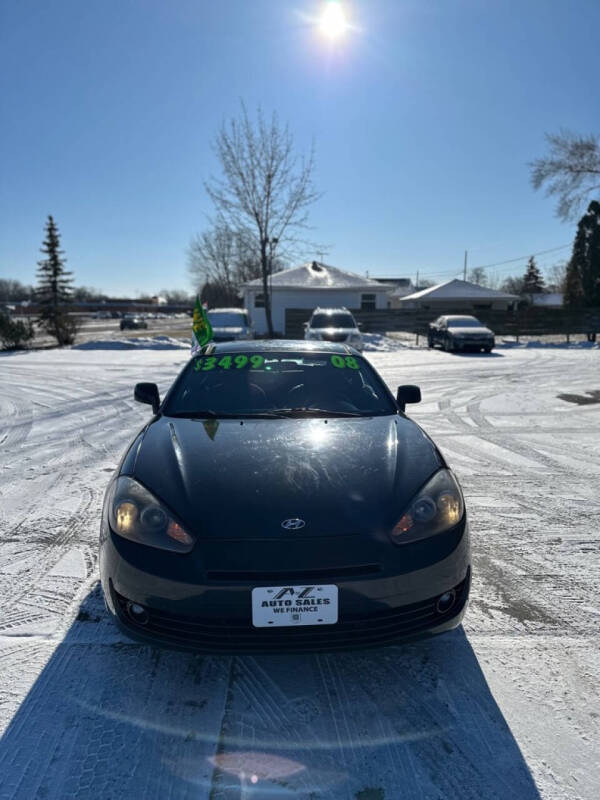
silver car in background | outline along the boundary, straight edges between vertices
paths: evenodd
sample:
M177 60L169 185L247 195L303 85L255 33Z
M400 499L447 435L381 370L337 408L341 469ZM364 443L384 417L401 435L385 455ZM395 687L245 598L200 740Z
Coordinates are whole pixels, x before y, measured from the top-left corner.
M246 309L238 308L217 308L207 311L209 321L213 330L213 341L218 342L245 340L250 340L255 338L254 331Z
M345 343L353 347L358 351L362 351L363 347L362 335L352 314L343 306L342 308L316 308L305 328L305 340L317 340L340 343Z

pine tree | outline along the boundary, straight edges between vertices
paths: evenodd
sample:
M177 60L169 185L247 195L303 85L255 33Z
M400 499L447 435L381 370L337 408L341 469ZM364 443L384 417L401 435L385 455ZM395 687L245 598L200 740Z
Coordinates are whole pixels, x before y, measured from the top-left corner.
M600 202L592 201L589 205L586 213L579 222L573 246L572 257L567 267L565 291L565 305L573 307L600 307Z
M566 271L564 295L564 305L573 308L581 308L584 304L584 299L582 282L581 277L581 269L582 265L585 261L585 237L580 229L581 223L580 221L574 241L572 255L567 267Z
M76 325L74 319L68 316L68 306L71 302L71 295L72 273L65 270L64 265L66 261L63 257L64 253L60 248L60 236L53 218L50 214L45 227L46 235L41 252L47 257L38 262L36 298L40 308L38 323L41 328L56 339L60 346L73 343L76 330Z
M525 294L534 294L543 292L545 287L543 277L537 265L533 256L532 255L529 259L526 271L523 278L523 285L522 292Z

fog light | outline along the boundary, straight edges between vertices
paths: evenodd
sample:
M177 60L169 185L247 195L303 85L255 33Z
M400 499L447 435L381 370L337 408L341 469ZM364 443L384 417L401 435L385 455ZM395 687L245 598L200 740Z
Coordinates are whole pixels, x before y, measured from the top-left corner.
M436 609L438 613L442 614L446 613L454 606L456 597L454 589L450 591L446 592L439 597L436 605Z
M127 606L127 612L129 616L134 622L138 624L143 625L147 624L149 620L149 616L145 608L139 604L128 601Z

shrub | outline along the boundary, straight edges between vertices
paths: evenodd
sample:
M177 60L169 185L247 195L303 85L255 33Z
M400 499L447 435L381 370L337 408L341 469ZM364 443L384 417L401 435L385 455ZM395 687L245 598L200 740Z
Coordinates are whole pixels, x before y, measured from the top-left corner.
M15 349L19 348L34 337L34 331L31 322L25 323L25 322L13 320L9 315L0 312L0 343L3 350Z

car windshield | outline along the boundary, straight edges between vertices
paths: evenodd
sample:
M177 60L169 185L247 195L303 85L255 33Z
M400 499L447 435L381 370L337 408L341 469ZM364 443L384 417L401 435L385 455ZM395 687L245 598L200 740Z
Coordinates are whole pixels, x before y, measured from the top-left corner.
M199 417L269 417L370 416L395 414L397 409L382 381L366 361L360 357L341 354L293 352L234 352L200 356L191 360L178 379L168 397L164 411L166 416Z
M448 327L456 327L460 328L471 327L483 327L480 321L473 317L466 316L464 317L457 317L448 319L447 323Z
M335 313L331 314L323 313L318 313L313 315L310 325L311 328L325 328L329 327L344 328L355 328L356 326L355 322L351 314L345 313Z
M210 311L208 314L209 321L213 327L239 327L247 325L247 316L243 312L227 311Z

